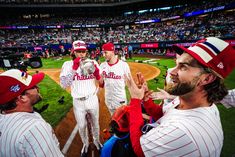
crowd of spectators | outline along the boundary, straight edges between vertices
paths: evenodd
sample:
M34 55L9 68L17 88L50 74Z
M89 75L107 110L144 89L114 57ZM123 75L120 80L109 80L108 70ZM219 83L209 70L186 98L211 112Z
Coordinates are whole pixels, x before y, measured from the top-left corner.
M235 37L235 19L233 13L229 14L223 12L210 15L203 17L195 17L184 19L177 20L173 21L169 21L158 23L145 24L137 25L130 25L128 29L125 26L121 26L107 29L103 28L91 28L69 29L39 29L5 30L0 30L0 44L7 46L15 45L19 46L23 44L35 46L41 44L45 45L50 44L71 43L74 39L80 39L92 44L97 44L100 40L107 41L111 41L115 43L125 43L148 42L168 41L185 40L195 40L209 36L213 36L220 37L224 38Z
M227 5L229 1L218 1L217 4L208 3L198 6L199 5L186 6L166 11L154 12L149 12L142 14L135 14L127 16L105 17L76 17L62 18L32 19L28 20L28 19L1 21L0 25L5 26L15 25L16 26L36 26L59 25L105 25L109 24L109 27L83 28L79 28L73 29L69 28L65 29L60 28L58 29L28 29L0 30L0 46L4 47L9 46L14 46L27 45L31 46L55 44L70 43L75 40L79 39L91 44L95 44L102 42L111 41L115 43L129 43L152 42L166 41L189 40L197 40L209 36L213 36L223 38L235 37L235 22L234 11L228 12L229 11L213 12L199 16L195 16L188 18L179 18L179 19L161 22L144 24L136 24L133 22L137 21L169 17L183 14L188 11L190 12L204 8L209 8L221 5Z
M102 17L98 17L94 15L94 17L82 17L78 16L68 17L55 17L51 18L47 17L45 18L39 16L41 15L36 15L33 17L30 15L28 15L28 18L22 18L22 17L19 19L15 18L9 19L1 19L0 24L1 25L7 26L11 25L20 26L36 26L55 25L118 25L131 24L138 21L167 18L169 17L182 15L185 13L191 12L199 10L207 9L215 7L233 4L234 6L235 0L217 0L216 3L206 1L202 1L202 3L192 4L185 4L176 6L172 6L168 7L170 9L155 8L150 11L142 12L144 13L133 12L133 14L127 15L117 15L114 17L107 14L106 15Z

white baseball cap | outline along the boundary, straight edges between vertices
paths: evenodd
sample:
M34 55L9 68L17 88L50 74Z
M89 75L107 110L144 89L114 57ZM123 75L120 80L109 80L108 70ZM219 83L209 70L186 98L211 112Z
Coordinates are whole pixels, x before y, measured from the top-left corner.
M77 41L74 41L72 45L73 47L72 46L73 51L80 50L87 50L87 46L84 41L79 40L75 40Z

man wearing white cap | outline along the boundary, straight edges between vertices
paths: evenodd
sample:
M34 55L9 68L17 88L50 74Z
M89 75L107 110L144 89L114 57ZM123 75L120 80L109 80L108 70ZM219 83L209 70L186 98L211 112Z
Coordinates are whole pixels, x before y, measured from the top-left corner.
M93 141L97 149L99 150L101 146L99 138L99 104L97 94L98 89L96 85L95 81L101 79L99 72L98 64L96 61L87 59L87 47L84 41L77 40L73 42L72 49L72 55L75 56L73 60L67 61L63 64L62 69L60 75L60 83L63 88L71 87L71 94L73 98L73 108L78 127L79 127L79 132L81 139L83 143L83 147L81 152L82 156L87 154L89 145L89 140L88 135L86 115L89 114L90 119L91 123L93 137ZM91 67L87 67L88 64Z
M138 156L194 156L212 156L219 157L223 146L223 132L218 109L215 104L215 102L221 101L228 93L223 81L235 67L235 51L231 45L223 40L213 37L209 37L197 42L188 48L176 45L173 47L180 55L176 61L176 65L169 74L172 81L166 83L166 90L169 94L178 96L173 101L163 106L163 116L152 125L154 127L148 132L142 134L139 128L144 125L141 112L141 100L145 94L146 84L143 84L141 88L138 88L133 79L126 79L131 96L130 109L130 135L133 147Z
M55 156L60 157L64 156L61 152L59 148L59 143L54 133L52 128L38 113L33 111L33 106L42 99L39 93L39 89L36 85L43 80L45 74L39 73L31 76L26 73L16 69L12 69L7 71L0 74L0 112L1 110L0 119L0 156L5 157L12 156L10 157L37 156L45 156L50 157Z

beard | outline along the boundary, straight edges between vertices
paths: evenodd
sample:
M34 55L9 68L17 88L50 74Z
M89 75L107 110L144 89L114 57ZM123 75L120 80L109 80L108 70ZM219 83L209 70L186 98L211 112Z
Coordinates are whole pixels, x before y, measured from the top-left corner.
M39 93L38 95L35 99L31 101L32 106L33 106L42 100L42 97Z
M198 79L200 78L196 77L191 81L187 82L183 82L173 83L174 82L167 83L166 87L165 88L165 89L168 93L172 95L179 96L184 95L194 90L197 85Z

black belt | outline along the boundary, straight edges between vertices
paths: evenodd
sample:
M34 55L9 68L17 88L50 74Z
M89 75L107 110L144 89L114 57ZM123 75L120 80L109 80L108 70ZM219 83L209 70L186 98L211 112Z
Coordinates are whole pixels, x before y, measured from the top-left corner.
M126 102L124 101L120 101L120 104L124 104Z
M78 100L83 101L87 100L89 97L90 96L84 96L86 97L77 98Z
M84 97L77 98L78 100L83 101L87 100L88 98L96 94L98 90L97 88L95 92Z

